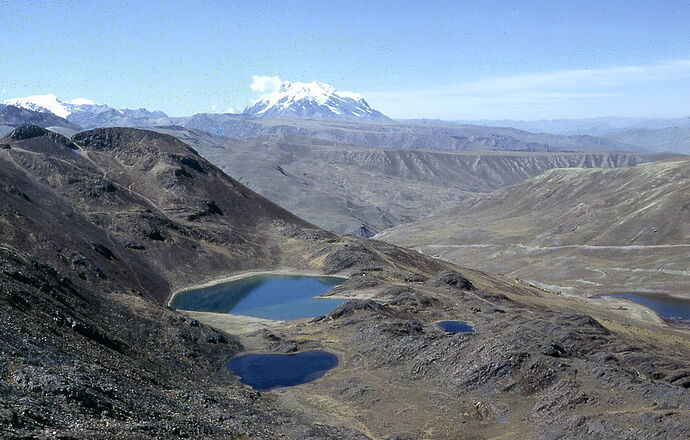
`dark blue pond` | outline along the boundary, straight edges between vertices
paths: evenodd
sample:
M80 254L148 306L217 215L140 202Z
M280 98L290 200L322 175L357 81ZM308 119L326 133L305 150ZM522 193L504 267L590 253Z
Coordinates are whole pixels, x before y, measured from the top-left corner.
M208 287L181 292L172 300L171 307L184 310L228 313L277 320L290 320L320 316L326 314L346 300L315 298L345 281L338 277L279 276L259 275Z
M681 318L690 320L690 301L683 299L667 295L653 294L638 294L627 293L623 294L611 294L605 296L621 297L642 305L655 311L660 317L669 319L672 318Z
M227 366L232 372L239 376L242 383L249 385L259 391L267 391L275 388L293 386L310 382L321 377L329 370L338 365L338 359L336 355L324 351L316 350L291 355L277 354L249 354L236 357L227 362Z
M441 321L436 324L444 330L450 333L473 333L474 329L471 325L465 322L461 321Z

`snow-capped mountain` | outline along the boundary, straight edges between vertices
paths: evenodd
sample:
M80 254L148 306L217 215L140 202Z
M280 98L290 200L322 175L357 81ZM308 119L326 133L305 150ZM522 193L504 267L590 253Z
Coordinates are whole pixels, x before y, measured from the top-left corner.
M306 118L364 120L388 120L388 118L380 112L371 108L361 95L352 92L338 91L328 84L317 82L305 83L284 81L277 91L261 96L258 101L244 110L245 114L256 116L294 116Z
M40 112L49 112L66 119L71 113L82 111L104 111L110 107L103 105L98 105L92 101L82 98L75 99L70 101L62 102L53 94L46 94L5 100L3 103L5 104Z
M160 111L151 112L145 109L117 109L105 104L98 104L88 99L80 98L62 102L53 94L46 94L5 100L3 104L27 109L39 112L47 112L66 119L86 129L107 126L140 126L163 125L170 123L168 116Z
M59 129L64 133L73 133L82 129L81 127L64 119L50 112L38 112L15 106L0 104L0 137L18 127L25 125L36 125L56 131Z

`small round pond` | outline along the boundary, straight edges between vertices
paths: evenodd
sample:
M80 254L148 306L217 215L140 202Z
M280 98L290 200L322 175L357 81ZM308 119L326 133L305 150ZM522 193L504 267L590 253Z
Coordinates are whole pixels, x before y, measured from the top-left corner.
M320 316L326 314L346 300L315 298L343 282L342 278L330 277L257 275L233 281L202 288L189 290L178 293L171 302L171 306L181 310L227 313L277 320L290 320Z
M449 333L473 333L474 329L471 325L463 321L441 321L437 323L437 326Z
M259 391L268 391L276 388L293 386L303 384L320 378L329 370L338 365L338 358L334 354L319 350L315 350L294 354L248 354L239 356L228 361L227 366L231 371L240 377L241 382L250 386Z

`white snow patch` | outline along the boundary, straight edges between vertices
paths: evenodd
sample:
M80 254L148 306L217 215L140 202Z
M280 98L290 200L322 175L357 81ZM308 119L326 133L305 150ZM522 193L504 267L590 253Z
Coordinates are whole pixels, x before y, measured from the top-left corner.
M39 95L10 99L3 101L3 104L16 106L34 111L52 113L59 117L66 118L70 115L76 113L88 112L96 114L113 109L109 106L104 104L98 104L91 100L84 98L78 98L64 102L59 100L54 94L47 94L45 95Z
M38 95L20 98L14 98L3 101L3 104L16 106L39 112L49 112L61 117L66 118L71 113L57 98L55 94L48 94L44 95Z

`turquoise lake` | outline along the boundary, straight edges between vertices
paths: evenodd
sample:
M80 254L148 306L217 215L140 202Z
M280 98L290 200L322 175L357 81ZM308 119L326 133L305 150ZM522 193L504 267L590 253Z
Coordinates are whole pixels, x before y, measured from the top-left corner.
M290 320L315 317L326 314L347 300L315 298L343 282L343 278L329 277L258 275L207 287L180 292L171 303L172 307L182 310L227 313L277 320Z

